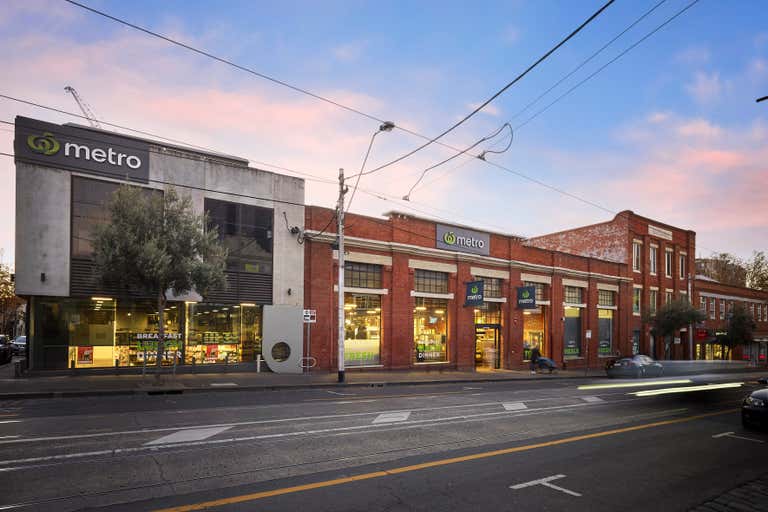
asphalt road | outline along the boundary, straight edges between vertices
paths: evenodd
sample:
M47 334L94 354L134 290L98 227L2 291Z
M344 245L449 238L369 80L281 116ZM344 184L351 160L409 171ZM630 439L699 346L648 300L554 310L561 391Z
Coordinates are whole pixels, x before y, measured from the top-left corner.
M261 510L476 510L487 507L500 510L685 510L767 472L768 434L742 431L737 408L755 375L703 375L686 382L639 387L578 389L585 385L622 384L608 379L513 382L260 392L220 392L208 394L57 399L0 402L0 505L0 510L82 510L103 507L110 510ZM637 397L638 390L745 381L741 387Z

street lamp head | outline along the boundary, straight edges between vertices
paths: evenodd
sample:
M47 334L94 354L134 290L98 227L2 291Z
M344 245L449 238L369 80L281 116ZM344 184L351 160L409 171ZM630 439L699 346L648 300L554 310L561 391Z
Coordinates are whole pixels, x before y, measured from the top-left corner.
M380 125L379 130L389 132L393 130L394 127L395 129L395 125L393 122L389 121L385 121L384 123Z

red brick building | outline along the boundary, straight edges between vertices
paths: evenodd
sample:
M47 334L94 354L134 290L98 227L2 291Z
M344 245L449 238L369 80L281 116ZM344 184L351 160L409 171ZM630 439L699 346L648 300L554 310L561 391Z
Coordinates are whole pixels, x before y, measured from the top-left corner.
M602 367L606 358L631 353L632 331L638 323L632 313L633 283L650 287L652 282L637 279L625 258L635 237L648 246L660 238L642 235L642 224L633 219L631 232L626 226L622 240L620 230L605 244L616 243L615 257L609 262L610 250L594 255L581 255L526 244L522 237L445 224L393 211L384 219L348 214L345 219L345 367L354 368L414 369L494 367L524 369L532 346L539 346L543 354L568 367ZM316 358L320 369L334 369L337 365L337 289L338 257L332 246L335 239L334 210L307 206L305 217L305 307L317 310L317 323L312 325L310 354ZM662 225L653 224L671 235L673 250L693 255L692 233L679 234ZM478 281L484 283L484 300L478 306L464 306L467 284ZM660 286L682 291L686 282L671 279ZM661 252L669 244L658 241Z
M650 331L650 326L642 323L642 313L647 310L652 313L661 305L672 300L691 296L695 267L695 233L646 218L629 211L619 213L610 221L532 238L526 242L533 247L582 255L628 265L632 283L631 299L629 307L631 311L629 332L632 339L633 352L647 354L659 359L690 359L693 348L692 334L687 328L670 340L656 340Z
M725 357L735 360L747 360L763 366L768 365L768 292L737 286L726 285L702 276L697 276L694 285L694 302L706 316L706 320L697 326L695 334L695 359L721 359ZM753 336L754 340L751 344L734 346L732 354L724 353L720 339L728 337L728 316L736 303L744 306L754 319L756 326Z

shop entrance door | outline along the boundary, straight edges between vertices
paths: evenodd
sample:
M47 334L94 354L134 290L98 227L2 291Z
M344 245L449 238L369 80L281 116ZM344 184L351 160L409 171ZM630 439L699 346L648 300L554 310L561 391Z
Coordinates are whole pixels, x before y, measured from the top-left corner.
M481 368L483 367L496 369L500 368L500 334L501 326L498 324L475 324L475 357L476 367Z

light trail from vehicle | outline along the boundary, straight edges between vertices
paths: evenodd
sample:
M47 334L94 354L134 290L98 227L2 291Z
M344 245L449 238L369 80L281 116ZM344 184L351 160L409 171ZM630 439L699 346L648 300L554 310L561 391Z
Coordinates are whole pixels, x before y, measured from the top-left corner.
M693 386L647 390L639 391L627 394L632 394L638 397L643 397L661 395L665 394L680 393L700 391L705 391L721 389L736 388L740 387L745 383L741 382L733 382L735 383L712 384Z
M609 384L600 384L582 385L577 387L578 390L611 389L612 388L623 388L640 387L664 385L681 384L690 384L694 382L689 379L680 379L676 380L650 381Z

